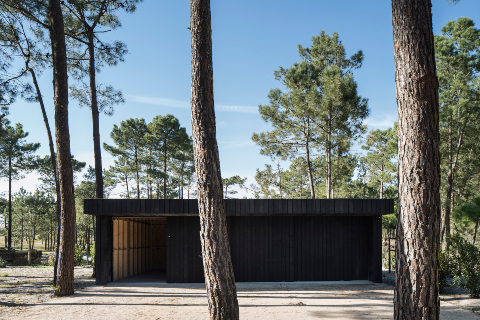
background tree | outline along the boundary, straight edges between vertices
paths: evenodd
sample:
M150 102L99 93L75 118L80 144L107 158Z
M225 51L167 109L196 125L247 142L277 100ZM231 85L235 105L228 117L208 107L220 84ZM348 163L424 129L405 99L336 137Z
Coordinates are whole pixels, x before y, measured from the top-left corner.
M397 168L396 163L392 162L396 158L398 146L397 128L397 124L395 123L394 127L383 131L378 129L370 131L366 138L366 143L361 148L368 151L365 158L367 169L367 176L370 182L379 186L379 195L380 199L383 199L383 193L385 185L391 182L396 178Z
M140 179L143 150L146 143L145 136L147 132L147 126L144 119L128 119L121 122L120 127L115 125L110 135L116 145L116 147L104 143L103 146L105 150L114 156L119 157L123 157L122 163L128 166L128 172L135 173L135 177L137 192L137 199L140 199Z
M163 169L160 174L163 181L163 198L167 199L167 181L169 177L167 170L167 164L170 159L178 155L178 157L182 158L182 150L185 152L192 147L190 138L186 132L185 128L181 127L177 118L172 115L168 114L165 116L157 115L148 126L148 134L146 135L146 139L153 149L152 157L151 161L155 163L163 163ZM183 157L186 162L187 158ZM183 154L185 156L188 154Z
M71 52L73 64L78 71L74 73L79 80L88 74L89 86L83 84L72 91L72 96L78 99L81 105L89 105L92 113L95 166L97 174L96 179L96 198L103 198L103 190L100 137L99 132L99 112L103 111L107 114L111 114L114 110L107 107L123 101L121 92L116 91L110 86L98 86L96 82L96 73L103 64L114 65L123 60L127 51L124 43L117 41L109 44L100 40L99 34L116 29L121 26L117 13L120 9L132 13L136 8L135 4L140 0L71 0L62 3L65 9L65 25L67 34L71 35L72 49L77 45L79 50ZM89 103L85 100L87 95L91 96ZM97 98L99 93L102 98L99 102Z
M225 188L225 192L224 197L226 200L228 197L228 195L232 195L238 193L238 191L234 190L232 190L228 191L228 187L238 186L243 189L245 183L247 179L246 177L242 179L240 176L236 175L231 177L222 179L222 183Z
M55 132L56 140L58 177L60 185L61 201L61 212L60 227L62 230L58 247L59 252L57 256L58 264L56 284L55 296L64 296L73 294L73 271L74 267L73 263L75 238L75 221L73 179L73 174L71 160L68 120L68 85L67 62L63 17L59 0L49 0L49 13L48 17L50 21L54 77Z
M225 205L223 197L219 157L217 144L213 92L213 77L210 2L209 0L190 0L191 21L190 19L191 40L192 72L191 81L192 95L191 100L192 108L191 113L197 187L199 214L200 215L202 252L209 310L211 319L239 319L239 310L233 269L231 259L229 240L227 233Z
M283 176L284 176L284 172L281 167L278 161L276 170L271 168L273 167L269 164L265 164L265 169L261 170L257 169L256 172L255 179L258 186L259 187L253 186L250 187L254 193L255 198L262 198L271 199L278 198L282 199L285 192L285 188Z
M442 35L435 36L436 56L439 83L441 158L444 190L443 194L444 202L444 229L447 245L450 234L450 214L454 205L455 176L461 160L467 160L465 156L474 145L478 145L478 136L480 132L480 107L478 103L480 99L480 82L479 78L480 68L480 31L474 27L474 22L470 19L461 17L456 21L449 21L442 29Z
M355 139L366 130L362 123L363 119L368 116L367 100L358 96L356 83L353 78L352 70L361 67L364 54L360 51L347 60L345 56L345 51L336 32L331 38L323 30L320 35L312 37L312 47L306 48L299 45L299 53L302 59L301 63L296 63L289 69L280 68L275 74L276 79L281 81L288 90L285 94L279 89L271 90L269 95L270 105L259 106L259 111L265 121L270 121L275 129L270 132L253 135L252 139L262 146L261 154L265 154L284 159L292 159L299 155L298 150L301 149L306 161L311 198L315 198L315 192L311 162L311 151L320 149L325 150L327 166L326 179L325 178L327 199L331 197L331 165L332 153L335 149L345 145L345 140Z
M466 203L456 208L454 212L454 218L461 221L465 224L474 224L474 230L473 234L472 245L475 245L478 228L480 220L480 194L474 198L472 202Z
M431 0L406 1L402 0L392 0L393 43L394 47L396 89L398 112L398 137L399 193L396 249L396 275L394 301L394 319L439 319L438 272L438 258L440 246L439 236L440 232L440 178L438 85L435 66L434 43L432 28Z
M179 186L179 199L184 199L184 188L186 185L189 189L190 182L195 174L194 160L193 149L193 144L192 140L189 136L188 139L185 139L176 152L172 160L172 169L173 173L176 177Z
M9 188L8 195L8 249L11 249L12 216L11 209L12 193L11 188L12 180L17 180L22 178L23 173L33 170L35 167L35 159L34 152L40 147L40 143L27 143L25 139L28 135L28 132L23 132L23 126L19 123L14 127L7 125L4 127L4 131L0 141L0 161L4 164L0 169L0 176L8 179Z

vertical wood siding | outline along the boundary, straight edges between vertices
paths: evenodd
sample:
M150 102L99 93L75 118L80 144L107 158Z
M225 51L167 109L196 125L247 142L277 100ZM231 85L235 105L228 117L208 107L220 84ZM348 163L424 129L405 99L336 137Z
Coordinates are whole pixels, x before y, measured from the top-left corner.
M230 239L232 260L236 282L317 281L362 280L381 281L381 220L379 216L363 217L269 216L251 217L242 216L238 217L227 217L228 230ZM200 225L198 217L167 217L167 283L204 282L203 268L200 238Z

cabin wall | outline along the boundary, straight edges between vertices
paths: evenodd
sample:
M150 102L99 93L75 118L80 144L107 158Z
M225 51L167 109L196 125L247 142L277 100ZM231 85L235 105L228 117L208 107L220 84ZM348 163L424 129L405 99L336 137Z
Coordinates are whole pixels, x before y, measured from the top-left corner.
M227 218L233 268L237 282L286 281L319 281L362 280L381 281L381 220L379 216L357 217L277 216L262 216L258 217L238 216ZM202 254L201 250L199 217L167 217L167 282L204 282Z

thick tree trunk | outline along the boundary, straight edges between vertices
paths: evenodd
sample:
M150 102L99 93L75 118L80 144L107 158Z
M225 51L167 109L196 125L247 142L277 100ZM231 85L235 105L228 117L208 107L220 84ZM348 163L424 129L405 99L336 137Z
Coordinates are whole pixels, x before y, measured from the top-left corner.
M97 102L95 61L94 38L93 30L89 30L88 34L89 68L89 79L91 107L92 114L93 134L94 153L95 167L95 174L96 198L101 199L103 198L103 174L101 153L101 149L99 129L99 112Z
M218 150L216 139L215 114L214 110L212 54L210 9L210 0L190 0L191 16L192 80L192 123L194 154L196 171L201 233L202 252L209 309L211 319L239 319L239 312L234 275L231 260L229 240L227 232L226 218Z
M431 4L430 0L392 0L393 34L396 74L396 89L398 112L398 138L399 194L396 251L396 285L394 299L394 319L439 319L438 274L438 255L440 248L440 194L439 119L438 86L436 75L432 27Z
M73 294L74 290L73 286L75 221L73 179L73 174L71 160L68 119L68 84L66 51L64 30L63 17L59 0L49 0L50 14L50 18L53 46L53 57L55 89L54 95L55 113L55 130L57 151L58 178L60 187L61 199L60 239L59 248L57 278L57 287L55 291L55 296L64 296Z

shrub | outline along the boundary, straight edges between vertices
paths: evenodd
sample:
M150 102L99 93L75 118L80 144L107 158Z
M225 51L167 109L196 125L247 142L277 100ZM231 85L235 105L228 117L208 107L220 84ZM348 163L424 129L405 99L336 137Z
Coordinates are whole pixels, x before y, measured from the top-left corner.
M441 251L439 254L438 264L439 266L439 288L440 292L444 293L444 288L448 286L447 279L453 276L455 272L455 262L450 252L445 251Z
M5 268L7 265L7 261L6 261L2 258L0 256L0 268Z
M75 266L79 266L84 264L85 262L83 259L83 258L86 253L85 251L80 245L76 244L75 245L75 249L74 264Z
M389 264L388 263L388 245L383 245L382 248L382 261L383 267L384 269L388 269ZM392 270L395 270L395 251L391 251L390 255L390 259L391 265L390 265Z
M50 266L54 266L55 260L55 254L51 254L51 256L50 254L46 263L46 265Z
M466 288L470 292L470 296L476 298L480 298L480 252L478 248L465 240L457 233L451 236L451 244L452 254L454 257L456 263L457 271L454 277L454 283L459 286Z
M90 248L90 257L92 264L94 264L95 254L95 247L93 244Z

